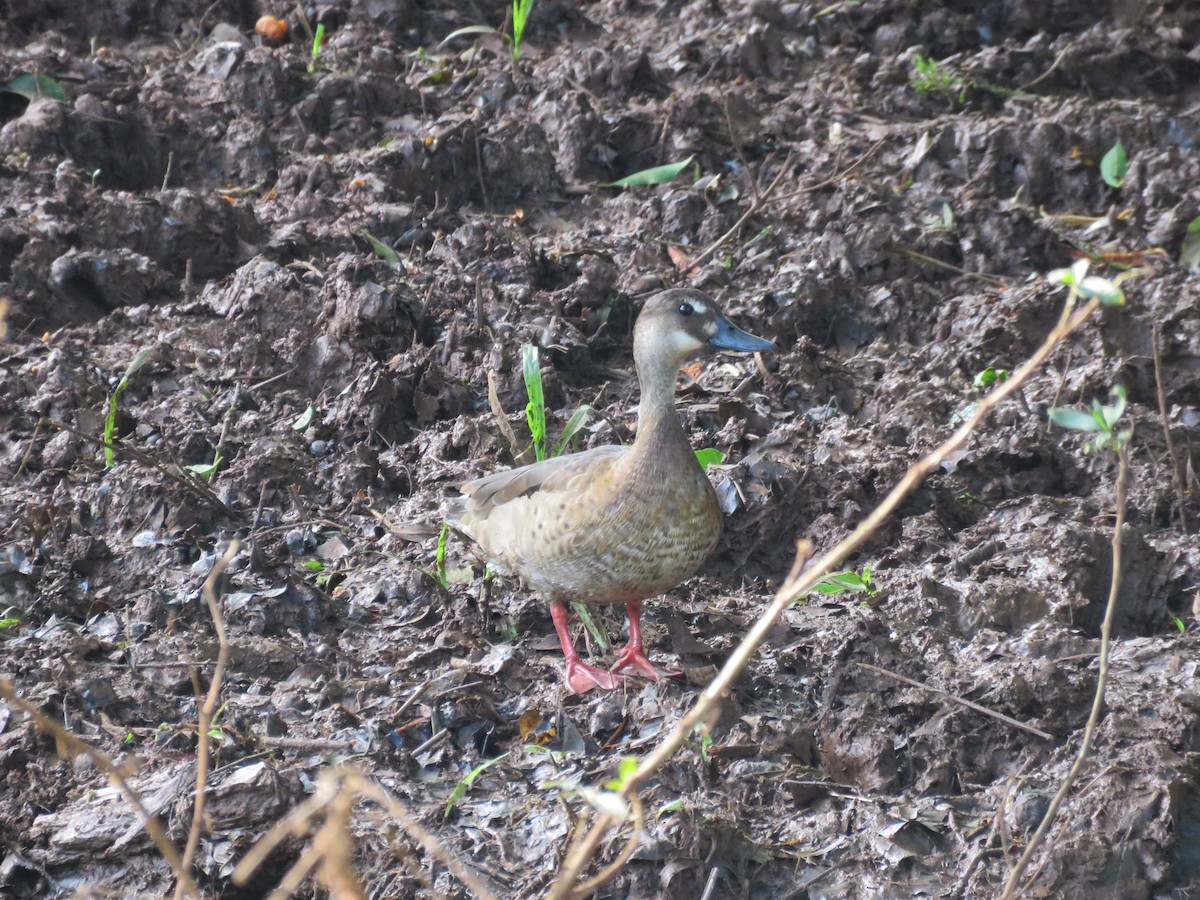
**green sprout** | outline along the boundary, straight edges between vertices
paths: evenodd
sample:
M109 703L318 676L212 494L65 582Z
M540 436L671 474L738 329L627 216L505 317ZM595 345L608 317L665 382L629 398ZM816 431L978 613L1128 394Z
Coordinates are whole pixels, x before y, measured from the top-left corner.
M153 353L154 347L147 347L140 350L129 364L110 397L108 410L105 420L103 433L105 466L111 469L115 464L115 452L113 445L116 439L116 419L119 402L121 396L127 388L133 375L148 362Z
M1111 187L1119 189L1123 185L1128 169L1128 159L1125 149L1119 139L1105 154L1100 163L1100 171L1102 179Z
M1054 408L1049 411L1049 418L1061 427L1096 435L1084 447L1085 452L1099 452L1106 449L1121 453L1131 437L1132 429L1116 430L1115 425L1126 409L1127 399L1125 388L1121 385L1115 385L1110 392L1113 402L1109 404L1101 404L1099 400L1094 400L1091 410L1081 410L1066 408Z
M211 482L219 470L220 466L226 461L219 451L216 451L212 463L204 463L194 464L182 467L182 470L190 474L207 482Z
M316 71L317 62L320 57L325 37L325 27L323 23L317 25L313 38L311 53L311 58L307 70L310 75Z
M513 0L512 5L513 31L512 39L511 56L514 63L520 56L522 43L526 25L534 4L534 0Z
M457 783L450 796L445 809L444 818L448 818L457 804L465 795L473 783L489 768L507 757L513 751L508 751L500 756L482 763L474 768L467 776Z
M935 59L917 54L912 60L913 72L910 77L910 82L915 90L924 97L933 94L945 95L960 103L964 102L969 85L958 76L940 65Z

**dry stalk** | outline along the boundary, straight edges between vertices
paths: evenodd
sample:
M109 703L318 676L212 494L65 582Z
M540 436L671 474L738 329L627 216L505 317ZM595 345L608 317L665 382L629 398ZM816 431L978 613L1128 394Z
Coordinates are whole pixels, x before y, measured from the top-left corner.
M324 821L315 829L309 850L300 856L268 900L282 900L294 892L308 875L315 870L317 879L335 900L360 900L366 896L351 864L353 841L350 825L353 800L358 794L382 807L430 856L438 860L480 900L498 900L474 871L417 820L399 800L352 768L340 767L321 772L314 794L272 827L239 862L233 874L234 884L243 885L274 849L289 835L300 835L311 830L312 821L324 812Z
M1175 488L1181 526L1186 532L1187 524L1184 508L1185 487L1183 473L1170 430L1169 417L1162 374L1162 364L1160 344L1160 331L1157 321L1152 328L1152 345L1157 399L1162 427L1171 467L1172 486Z
M694 705L624 781L618 793L626 800L636 794L683 745L696 727L704 725L719 712L720 705L784 611L864 544L910 493L966 442L969 436L998 405L1021 388L1065 338L1095 312L1101 302L1093 297L1076 311L1072 292L1054 328L1031 357L980 401L975 411L949 438L910 467L901 480L853 532L803 572L797 564L770 603ZM593 858L601 842L615 821L601 813L564 862L548 896L552 900L561 900L572 895L579 875Z
M62 758L83 754L117 787L138 816L159 853L167 862L188 897L200 898L199 890L190 874L182 864L178 850L171 842L157 816L150 814L137 791L129 784L122 769L106 754L86 742L49 717L39 709L19 697L11 681L0 677L0 699L30 715L36 727L54 737L59 754Z
M214 622L219 649L207 696L202 703L197 689L198 717L198 733L196 790L192 820L181 862L184 871L190 871L204 825L204 813L209 765L212 723L218 708L222 678L228 663L230 649L218 595L219 581L228 565L240 548L240 543L235 539L231 543L223 557L215 563L204 585L203 594ZM180 880L175 891L175 900L184 898L184 883ZM194 667L191 671L193 683L198 688L200 680L197 671Z
M870 664L859 662L858 667L892 678L916 688L944 697L965 707L1002 722L1016 729L1024 731L1045 740L1053 740L1053 735L1004 714L968 700L943 689Z
M1070 769L1048 807L1028 845L1010 874L1000 898L1007 900L1031 888L1031 882L1019 887L1022 876L1034 855L1044 842L1060 808L1088 758L1103 709L1109 671L1110 639L1122 575L1123 562L1122 549L1122 531L1125 518L1129 461L1128 444L1121 444L1118 454L1119 465L1116 486L1115 517L1112 541L1112 569L1108 599L1101 630L1097 684L1090 713L1084 729L1083 739Z

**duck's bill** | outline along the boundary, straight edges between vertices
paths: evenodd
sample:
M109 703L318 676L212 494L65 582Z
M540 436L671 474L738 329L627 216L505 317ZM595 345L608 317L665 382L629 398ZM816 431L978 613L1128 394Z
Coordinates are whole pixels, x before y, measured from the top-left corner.
M709 346L720 349L744 352L757 352L777 349L772 342L751 334L739 328L722 316L718 316L716 320L717 326L717 332L714 337L709 340Z

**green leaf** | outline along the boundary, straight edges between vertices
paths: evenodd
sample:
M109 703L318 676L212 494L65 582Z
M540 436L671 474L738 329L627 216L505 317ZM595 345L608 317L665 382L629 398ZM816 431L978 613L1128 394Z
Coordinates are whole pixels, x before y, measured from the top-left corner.
M399 263L399 258L394 249L381 241L366 231L362 231L360 235L370 244L375 255L382 259L390 265L395 266Z
M1086 297L1098 297L1103 305L1108 306L1120 306L1125 305L1126 300L1122 289L1111 280L1097 276L1087 276L1080 281L1077 290L1080 295Z
M1128 159L1122 143L1118 140L1103 157L1100 164L1101 176L1105 183L1114 188L1122 187L1128 168Z
M193 475L206 481L211 481L218 471L221 465L224 461L223 457L218 453L211 463L206 463L194 464L183 467L185 471Z
M702 469L706 471L710 466L722 464L727 456L723 452L715 448L703 448L695 451L695 455Z
M1127 395L1123 385L1115 385L1111 392L1115 399L1113 404L1099 406L1099 415L1110 430L1126 409L1127 403Z
M659 807L655 816L656 821L666 814L682 811L685 807L683 799L676 799L665 803Z
M444 817L449 817L451 812L477 778L489 768L507 757L513 751L508 751L500 756L482 763L474 769L463 779L457 784L452 792L445 808Z
M1103 431L1103 426L1091 412L1065 408L1054 408L1049 411L1048 415L1053 422L1061 427L1072 430L1087 432Z
M36 75L27 73L17 77L3 86L0 90L17 94L25 97L31 102L37 99L48 99L65 103L68 98L60 84L54 79L45 75Z
M694 158L694 153L682 161L642 170L612 182L602 184L601 187L624 187L665 184L671 182L691 164Z
M1179 264L1186 268L1200 268L1200 216L1190 222L1180 250Z
M303 568L310 571L321 572L325 570L325 563L320 560L305 560L302 565Z
M294 431L298 432L302 432L307 429L315 417L315 406L310 403L305 412L300 415L291 426Z
M998 369L990 366L977 374L974 379L974 386L978 389L985 390L998 383L1002 383L1007 380L1009 376L1009 372L1004 369Z
M554 457L561 455L571 440L583 426L592 410L590 406L584 404L577 408L568 420L556 445L553 453Z

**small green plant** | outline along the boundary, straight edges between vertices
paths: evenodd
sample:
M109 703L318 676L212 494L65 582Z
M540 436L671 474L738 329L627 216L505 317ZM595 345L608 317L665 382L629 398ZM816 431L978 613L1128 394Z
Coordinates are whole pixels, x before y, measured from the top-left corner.
M934 58L917 55L912 59L913 71L910 77L910 82L915 90L923 96L934 94L947 96L959 103L964 102L969 85L952 72L941 66Z
M471 786L487 769L506 758L512 751L508 751L497 757L482 763L471 771L467 776L457 783L448 799L443 818L448 818L457 804L465 795Z
M864 593L867 597L872 597L879 593L879 588L874 584L872 567L865 564L861 574L851 571L845 571L831 574L815 585L812 590L823 595L834 595L846 592L855 592Z
M523 373L528 399L526 407L526 419L531 435L536 460L540 461L545 458L545 445L546 429L544 395L538 350L536 346L527 344L522 347Z
M361 233L362 237L370 244L375 255L390 265L394 267L399 264L399 257L395 250L383 242L364 230Z
M1187 627L1185 621L1179 616L1172 613L1168 613L1175 627L1181 634L1186 633Z
M89 173L91 187L96 190L98 179L102 172L102 168L97 168Z
M1010 373L1005 369L998 369L990 366L976 374L973 384L977 390L986 391L996 384L1000 384L1008 380Z
M1101 178L1111 187L1119 189L1123 186L1128 169L1128 158L1122 143L1119 139L1105 154L1100 163Z
M624 756L619 759L617 776L605 783L605 787L610 790L619 791L623 788L638 766L638 759L635 757Z
M113 446L116 436L116 419L119 402L121 396L127 388L133 375L148 362L153 353L154 347L147 347L140 350L129 364L110 397L103 433L105 467L112 468L115 464L115 452Z
M324 24L318 24L313 37L311 52L311 58L307 70L310 75L315 73L318 60L321 54L325 37L325 28Z
M51 77L46 75L25 73L0 86L0 91L14 93L22 96L31 102L40 99L49 99L63 103L67 102L67 95L59 83Z
M20 626L20 619L10 616L8 617L0 618L0 630L14 629Z
M1054 408L1049 411L1049 418L1061 427L1096 435L1084 447L1085 452L1098 452L1107 449L1120 453L1131 438L1132 429L1116 430L1116 424L1126 409L1127 403L1126 391L1122 385L1115 385L1110 392L1113 402L1109 404L1101 404L1099 400L1094 400L1091 410L1079 410L1067 408Z

